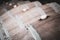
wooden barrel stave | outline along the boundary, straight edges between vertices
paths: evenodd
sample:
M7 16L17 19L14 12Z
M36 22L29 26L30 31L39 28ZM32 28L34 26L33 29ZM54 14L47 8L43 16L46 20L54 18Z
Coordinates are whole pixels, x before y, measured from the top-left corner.
M28 32L26 29L26 28L20 28L19 25L17 24L17 21L13 20L14 19L9 16L9 15L6 14L6 15L4 14L5 16L2 16L3 20L6 20L3 22L3 25L5 25L5 27L6 27L12 39L12 40L34 40L32 36L31 33ZM58 20L56 19L57 18L59 17L59 14L56 14L56 12L51 8L50 7L46 6L43 5L43 8L42 9L46 12L47 15L49 16L46 20L42 20L42 21L38 20L38 21L36 21L36 22L32 23L33 26L37 31L39 33L39 36L41 34L41 38L44 38L47 35L46 32L48 32L48 29L49 29L49 32L52 31L54 33L52 30L54 29L49 29L50 27L48 24L53 25L54 24L54 21L52 23L51 22L50 23L47 22L54 20L54 18L55 18L55 20ZM48 29L45 28L47 24L47 27ZM45 33L46 35L43 35ZM50 33L48 35L50 35ZM48 8L46 9L46 8ZM5 17L6 16L6 18ZM47 23L45 24L45 23ZM45 32L45 31L47 31ZM58 16L58 17L57 17ZM55 18L56 17L56 18ZM52 27L52 26L51 26ZM49 27L49 28L48 27ZM29 37L28 37L29 36ZM48 37L48 36L47 37Z

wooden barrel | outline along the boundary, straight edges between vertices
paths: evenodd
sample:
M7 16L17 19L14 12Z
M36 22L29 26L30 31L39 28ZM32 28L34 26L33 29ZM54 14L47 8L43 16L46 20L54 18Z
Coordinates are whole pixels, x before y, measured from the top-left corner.
M29 12L31 12L31 9L33 11L33 7L35 9L39 8L38 6L37 7L35 7L36 5L33 5L31 6L31 4L29 4L30 6L28 6L30 8L26 10L26 9L23 10L21 9L20 9L22 7L20 6L15 9L13 9L7 12L8 12L1 16L2 17L2 23L4 28L5 27L7 30L8 31L9 35L11 37L12 40L34 40L33 36L31 34L26 28L19 25L19 22L21 22L22 20L20 21L15 18L18 16L19 17L20 14L20 18L18 18L19 19L22 18L21 15L23 16L23 20L30 20L29 18L29 16L26 17L25 19L24 13L27 13L26 16ZM44 20L39 20L40 19L36 20L36 18L33 17L33 18L31 17L31 20L33 20L34 22L31 23L33 25L34 29L36 29L37 32L38 32L39 35L40 35L42 40L53 40L54 36L53 36L55 32L53 28L54 26L52 26L55 25L55 20L57 23L60 23L58 22L60 19L59 18L60 16L59 16L60 14L57 13L52 9L53 8L47 5L43 5L39 7L42 8L44 10L43 12L45 12L49 17L47 19ZM27 21L24 21L24 25L25 23L29 23L30 21L27 22ZM39 11L38 11L36 15L38 16L39 13L38 13ZM37 21L35 21L33 20L33 18ZM25 5L22 5L22 6L25 6ZM29 14L29 15L32 15L32 14ZM49 39L48 36L50 37ZM24 9L25 7L23 7ZM33 13L34 14L35 11ZM52 35L51 37L50 35ZM34 16L37 17L34 15ZM52 32L52 34L51 33ZM28 4L27 4L28 5ZM41 11L40 11L41 12ZM28 17L28 18L27 18ZM59 20L58 19L59 19ZM53 20L54 20L54 21ZM51 38L51 39L50 39ZM54 39L55 40L55 39Z
M14 40L28 40L34 39L29 31L26 30L26 28L22 27L21 28L17 21L15 17L15 15L19 13L19 15L20 15L22 11L25 12L24 10L21 9L21 7L26 8L23 6L27 5L25 6L29 7L29 9L34 7L38 4L35 5L35 1L34 3L25 4L16 8L9 11L1 16L2 18L3 27L6 28L9 34L6 35L10 35L11 39ZM31 4L32 4L32 5L31 6ZM14 10L15 10L15 11L14 12ZM11 12L11 13L10 14L10 12ZM23 13L22 12L22 14L23 14ZM28 38L28 36L29 36L29 37ZM30 39L30 38L31 38L32 39Z
M53 3L49 4L51 3L44 5L41 6L42 8L46 13L49 17L47 19L43 20L39 20L33 23L32 24L35 29L36 29L40 36L41 36L42 40L60 40L60 28L59 30L60 26L60 22L59 19L60 21L60 16L59 12L56 12L55 9L52 8L52 6L48 6L52 4L54 7L56 4L57 3ZM56 8L59 8L60 6L58 7Z

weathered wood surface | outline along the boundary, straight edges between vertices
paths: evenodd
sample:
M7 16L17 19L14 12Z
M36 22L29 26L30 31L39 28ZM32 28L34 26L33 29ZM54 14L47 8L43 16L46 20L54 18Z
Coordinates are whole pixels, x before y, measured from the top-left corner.
M60 40L60 14L55 12L56 11L52 10L52 8L47 5L43 5L42 7L49 17L47 19L43 20L39 20L33 23L32 23L34 27L40 35L42 39L43 40Z
M32 12L35 12L36 11L39 10L37 9L38 7L35 7L38 6L38 4L35 4L36 2L33 3L25 4L18 7L7 12L7 13L5 13L4 15L2 15L2 18L4 20L12 18L10 17L10 13L12 17L19 16L19 17L22 16L23 17L23 20L27 19L26 21L29 20L26 18L33 19L30 17L31 15L34 17L36 15L37 16L39 15L39 13L38 14L35 13L35 14L32 15ZM29 14L27 14L29 12L31 11L31 14L30 13ZM28 15L29 17L27 17ZM27 15L25 16L25 15ZM25 9L25 10L24 9ZM37 10L36 9L37 9ZM27 13L26 13L27 12ZM26 13L26 14L25 13ZM30 15L29 15L30 14ZM33 16L34 15L34 16Z
M60 26L60 19L59 18L60 18L60 14L57 13L50 7L48 5L42 5L41 7L42 7L42 9L46 12L47 15L50 16L47 19L44 20L38 20L35 22L32 23L33 26L37 31L39 33L39 35L41 35L42 40L58 40L60 38L60 34L59 33L60 33L60 29L59 29L60 28L59 26ZM34 40L30 32L28 30L26 30L26 28L23 28L23 27L19 27L19 25L17 23L16 20L8 15L8 14L4 14L4 15L2 15L3 23L5 25L4 27L6 27L12 39L12 40ZM17 13L17 12L16 12ZM59 35L59 36L58 36Z
M10 15L12 11L12 14L14 13L14 15L16 15L15 13L18 13L18 11L22 10L22 9L19 9L20 7L16 8L16 9L12 9L10 12L8 12L2 15L2 21L3 21L3 24L5 28L8 30L8 32L9 32L10 36L11 36L12 40L31 40L31 39L34 40L31 34L31 33L26 30L26 28L23 28L23 27L19 27L19 25L17 23L16 19L14 19L14 16ZM37 5L35 5L35 3L29 3L27 6L31 8L33 8L34 6L37 6ZM25 7L22 5L23 8ZM31 4L33 5L31 6ZM27 35L27 34L29 34ZM26 5L26 4L25 4ZM20 12L21 13L21 12ZM12 16L12 17L11 17ZM29 35L30 35L30 36ZM29 36L29 37L28 36ZM13 38L14 37L14 38ZM27 38L28 37L28 38Z
M12 2L8 3L10 2L3 3L0 7L0 16L4 14L6 12L14 8L14 5L18 7L19 6L23 4L30 3L32 2L29 1L20 1L16 3L14 2Z

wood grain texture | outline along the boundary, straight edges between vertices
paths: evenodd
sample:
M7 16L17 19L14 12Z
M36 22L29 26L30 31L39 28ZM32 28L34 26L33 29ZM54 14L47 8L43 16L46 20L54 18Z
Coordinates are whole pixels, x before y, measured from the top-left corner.
M45 20L39 20L33 23L34 28L37 30L38 33L41 35L42 40L60 40L60 14L56 13L54 10L49 10L49 9L52 9L49 7L45 5L42 7L49 17L46 19ZM44 9L43 7L45 7ZM46 8L46 9L45 9Z
M59 26L60 26L60 14L56 13L52 8L47 5L43 5L41 7L49 17L44 20L38 20L32 23L33 26L37 31L39 33L39 35L41 35L42 40L60 40L60 27ZM21 28L21 27L19 27L19 25L17 24L17 21L8 15L8 14L4 14L4 15L2 15L2 19L3 19L3 25L5 25L6 28L6 27L12 39L12 40L34 40L31 34L28 30L26 30L26 28ZM18 13L16 12L16 13ZM31 6L31 5L30 5ZM15 10L16 11L16 10Z

